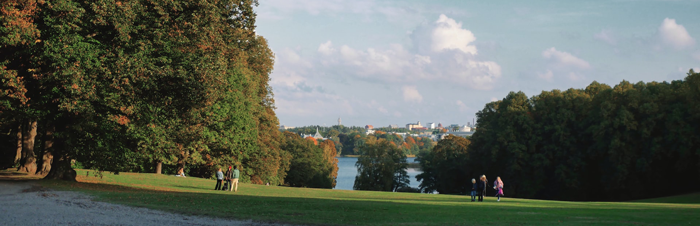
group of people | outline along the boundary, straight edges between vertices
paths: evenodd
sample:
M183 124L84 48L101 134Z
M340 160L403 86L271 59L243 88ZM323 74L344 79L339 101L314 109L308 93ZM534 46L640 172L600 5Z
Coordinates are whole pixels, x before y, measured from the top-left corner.
M477 196L479 202L483 202L483 198L486 192L487 187L488 185L488 181L485 175L482 175L479 179L478 183L473 177L472 180L471 201L473 202L477 200ZM500 201L500 196L504 196L503 191L503 187L504 185L500 177L497 177L493 187L497 192L496 194L497 200L498 201Z
M240 175L240 171L239 171L237 166L234 167L230 166L229 167L225 174L223 173L221 168L218 168L217 172L216 173L217 182L215 188L215 190L225 190L237 192L238 184ZM222 188L222 183L225 179L226 183Z

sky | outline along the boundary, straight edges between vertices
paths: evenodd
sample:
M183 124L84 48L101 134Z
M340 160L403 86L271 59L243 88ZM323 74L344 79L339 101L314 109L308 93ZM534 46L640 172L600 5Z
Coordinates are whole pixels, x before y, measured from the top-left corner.
M511 91L522 91L529 96L556 89L583 88L595 81L613 86L624 80L632 82L669 81L683 79L691 68L700 72L700 0L610 0L562 1L558 0L500 1L455 1L303 0L260 0L257 9L257 34L266 38L275 55L275 64L270 83L275 97L276 113L281 125L292 126L321 125L335 125L340 117L343 125L384 127L393 124L401 126L419 121L424 125L429 122L448 124L465 124L474 120L476 114L489 102L502 99Z

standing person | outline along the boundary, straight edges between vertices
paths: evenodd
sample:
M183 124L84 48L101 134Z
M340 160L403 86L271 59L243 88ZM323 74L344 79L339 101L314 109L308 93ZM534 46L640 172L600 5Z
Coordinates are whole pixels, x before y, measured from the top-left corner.
M231 182L232 182L233 175L232 166L229 166L229 167L225 175L225 179L228 185L229 190L232 186Z
M240 172L237 167L238 166L235 166L232 175L231 185L230 189L231 189L235 192L237 192L237 189L239 180Z
M480 177L480 181L478 183L478 200L479 202L483 202L483 199L485 195L488 182L485 175L483 175Z
M472 182L471 197L471 202L474 202L475 201L478 187L476 183L476 181L473 177L471 181Z
M222 171L221 167L219 167L216 173L216 177L217 181L215 188L215 190L223 190L222 187L222 182L224 178L224 175Z
M497 177L496 181L494 181L494 189L498 191L497 192L496 197L498 198L497 201L500 201L500 197L503 196L503 183L500 177Z

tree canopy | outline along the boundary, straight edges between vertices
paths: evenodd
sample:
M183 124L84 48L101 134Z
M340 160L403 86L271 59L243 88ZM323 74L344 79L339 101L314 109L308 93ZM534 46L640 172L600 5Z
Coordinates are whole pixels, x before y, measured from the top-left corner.
M274 112L274 100L269 81L275 57L264 38L255 34L255 0L231 1L140 0L132 1L38 0L11 0L0 3L0 89L0 129L8 133L17 133L17 143L10 142L2 143L4 153L23 153L19 161L5 163L5 167L17 165L26 172L47 174L48 178L73 179L75 174L70 165L72 160L77 160L85 167L99 170L153 172L157 165L164 164L185 170L190 174L207 177L217 165L241 165L242 182L283 184L291 156L280 148L281 134L277 128L278 122ZM32 166L37 161L50 169Z
M516 197L569 200L625 200L685 193L700 190L700 132L697 126L700 122L699 106L700 74L691 70L684 80L668 82L630 83L625 80L613 87L594 82L584 89L577 89L545 91L528 99L522 92L512 92L503 99L488 104L478 113L477 130L471 138L467 160L453 167L467 167L476 175L500 176L508 185L504 192ZM672 188L659 192L658 184L669 184Z

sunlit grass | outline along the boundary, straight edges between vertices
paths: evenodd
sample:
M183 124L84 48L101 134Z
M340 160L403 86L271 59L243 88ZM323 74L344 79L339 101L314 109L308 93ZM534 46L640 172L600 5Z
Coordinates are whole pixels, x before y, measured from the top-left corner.
M79 171L78 183L51 181L41 181L42 185L56 189L81 191L95 196L96 200L195 215L202 215L273 222L312 224L367 225L550 225L555 224L580 225L700 225L700 203L696 203L600 202L569 202L505 198L499 203L492 197L488 197L484 203L473 202L466 196L336 190L280 187L248 184L241 184L237 193L213 190L216 181L192 177L184 178L163 175L128 173L114 175L105 173L102 178L91 175L86 176L87 171ZM683 200L683 196L669 200Z

